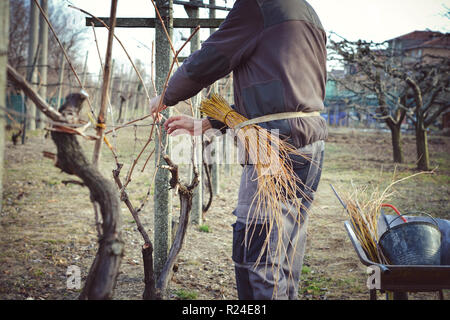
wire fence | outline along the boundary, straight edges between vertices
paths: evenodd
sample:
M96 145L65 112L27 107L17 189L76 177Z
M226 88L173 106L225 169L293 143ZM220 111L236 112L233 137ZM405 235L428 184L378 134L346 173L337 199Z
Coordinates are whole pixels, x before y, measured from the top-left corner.
M141 82L134 74L133 69L128 73L123 72L123 66L120 70L115 70L111 78L109 93L109 104L107 120L107 127L111 129L118 127L132 120L148 114L149 110L148 101ZM27 123L36 122L34 123L44 122L47 124L53 124L53 122L44 118L40 115L29 111L31 104L20 91L9 83L5 112L10 115L6 120L9 125L16 125ZM71 71L69 67L62 69L52 68L59 74L67 74L62 81L50 81L46 84L40 83L38 74L37 81L29 81L38 92L41 87L47 87L47 96L43 97L51 107L57 109L64 103L65 97L69 94L83 90L71 75ZM97 112L99 108L101 96L101 85L103 78L101 71L97 74L89 72L80 73L80 77L84 80L83 88L89 96L95 112ZM217 87L220 94L226 98L231 105L233 99L232 88L232 75L218 81ZM187 112L187 104L182 102L175 109L177 113L182 113L191 114ZM199 92L200 101L211 93L211 86ZM151 80L148 80L146 86L149 90L150 96L155 96L154 88ZM28 69L34 67L25 65L16 68L26 74Z

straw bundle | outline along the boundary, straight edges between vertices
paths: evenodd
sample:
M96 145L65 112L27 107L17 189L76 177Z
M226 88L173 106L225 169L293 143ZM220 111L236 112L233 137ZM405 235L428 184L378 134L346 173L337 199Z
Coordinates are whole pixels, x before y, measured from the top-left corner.
M421 174L432 174L432 172L421 172L410 175L394 181L395 173L391 182L385 189L381 189L381 183L376 184L372 189L366 187L355 187L352 183L353 191L342 193L343 201L345 202L347 211L354 231L361 245L365 251L369 259L374 262L385 264L389 262L383 254L378 244L378 222L380 217L382 204L395 193L391 190L394 185Z
M295 148L260 126L256 125L248 125L237 131L236 135L244 147L249 159L249 163L254 164L258 188L252 204L255 213L252 217L248 217L250 223L258 218L265 224L268 235L257 263L269 242L270 234L274 228L278 233L281 244L283 225L281 217L283 208L291 208L289 214L295 215L299 212L302 205L297 199L299 192L304 198L308 198L300 188L302 183L293 170L289 154L298 154ZM204 114L222 122L231 128L235 127L248 119L233 110L223 98L214 94L211 99L202 101L200 110ZM280 243L272 257L281 257L284 249Z
M361 245L365 251L369 259L374 262L381 263L387 263L378 245L378 222L381 212L381 206L390 195L385 192L381 192L377 189L369 191L367 187L358 188L354 186L354 190L350 193L343 193L343 199L347 206L347 211L354 231Z

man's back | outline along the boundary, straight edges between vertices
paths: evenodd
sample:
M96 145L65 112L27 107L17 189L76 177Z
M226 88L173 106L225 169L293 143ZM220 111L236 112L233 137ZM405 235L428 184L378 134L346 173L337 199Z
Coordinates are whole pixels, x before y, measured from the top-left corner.
M323 102L325 95L326 73L326 35L321 23L312 7L305 0L238 0L222 25L203 45L201 49L189 58L171 80L169 87L174 89L167 92L166 103L178 100L186 84L197 91L233 71L235 107L238 112L249 118L255 118L263 115L294 111L310 112L323 110ZM278 129L282 135L290 136L292 142L297 148L326 138L327 133L325 120L320 117L310 117L272 121L261 125L268 129ZM191 96L193 92L185 89L183 97Z
M249 59L234 71L234 77L239 79L239 88L235 88L235 102L238 110L248 117L253 118L268 114L296 111L310 112L323 110L323 101L325 97L326 71L326 36L321 23L315 12L305 0L257 0L263 23L263 28L259 36L258 43ZM295 119L274 121L266 125L266 129L279 129L281 134L290 135L295 146L302 146L325 138L326 126L322 119L305 119L297 118Z

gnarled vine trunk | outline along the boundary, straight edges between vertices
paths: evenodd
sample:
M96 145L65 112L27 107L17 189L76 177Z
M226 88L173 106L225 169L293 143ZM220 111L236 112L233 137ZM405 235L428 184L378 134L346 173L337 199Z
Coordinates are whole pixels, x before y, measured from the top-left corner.
M87 161L75 136L66 133L52 132L52 138L57 147L57 167L69 174L74 174L81 178L85 185L89 188L91 195L91 199L99 204L102 216L102 234L99 240L99 248L90 270L84 287L79 299L111 299L113 294L122 257L124 244L120 235L120 202L118 193L115 186L105 178L101 174L92 164Z
M66 173L77 175L90 190L91 200L100 206L102 218L102 233L99 239L99 247L84 287L79 299L111 299L113 294L123 253L124 244L121 238L120 229L120 198L114 185L102 176L100 172L90 163L86 159L75 135L62 132L52 131L52 138L56 145L58 153L57 152L56 166ZM68 122L69 117L72 122L76 122L84 100L86 96L79 94L72 94L66 97L66 103L57 111L47 104L15 69L8 65L8 78L30 98L43 113L52 120L61 123Z

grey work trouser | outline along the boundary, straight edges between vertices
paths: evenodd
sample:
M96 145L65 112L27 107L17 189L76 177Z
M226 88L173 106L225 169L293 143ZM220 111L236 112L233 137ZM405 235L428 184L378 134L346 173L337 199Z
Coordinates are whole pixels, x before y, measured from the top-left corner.
M270 232L269 243L262 254L261 252L267 237L267 225L258 222L250 223L252 219L243 215L246 205L251 203L256 187L256 181L252 172L254 166L245 165L240 186L238 204L235 214L238 218L233 227L233 260L235 264L235 271L238 296L240 300L293 299L297 299L299 283L305 250L307 234L307 211L311 204L320 179L323 160L324 142L319 141L299 149L299 153L306 157L293 156L293 166L295 172L302 182L302 208L300 212L293 213L291 208L284 208L282 216L282 229L279 233L276 227ZM251 208L247 208L247 214L253 214Z

